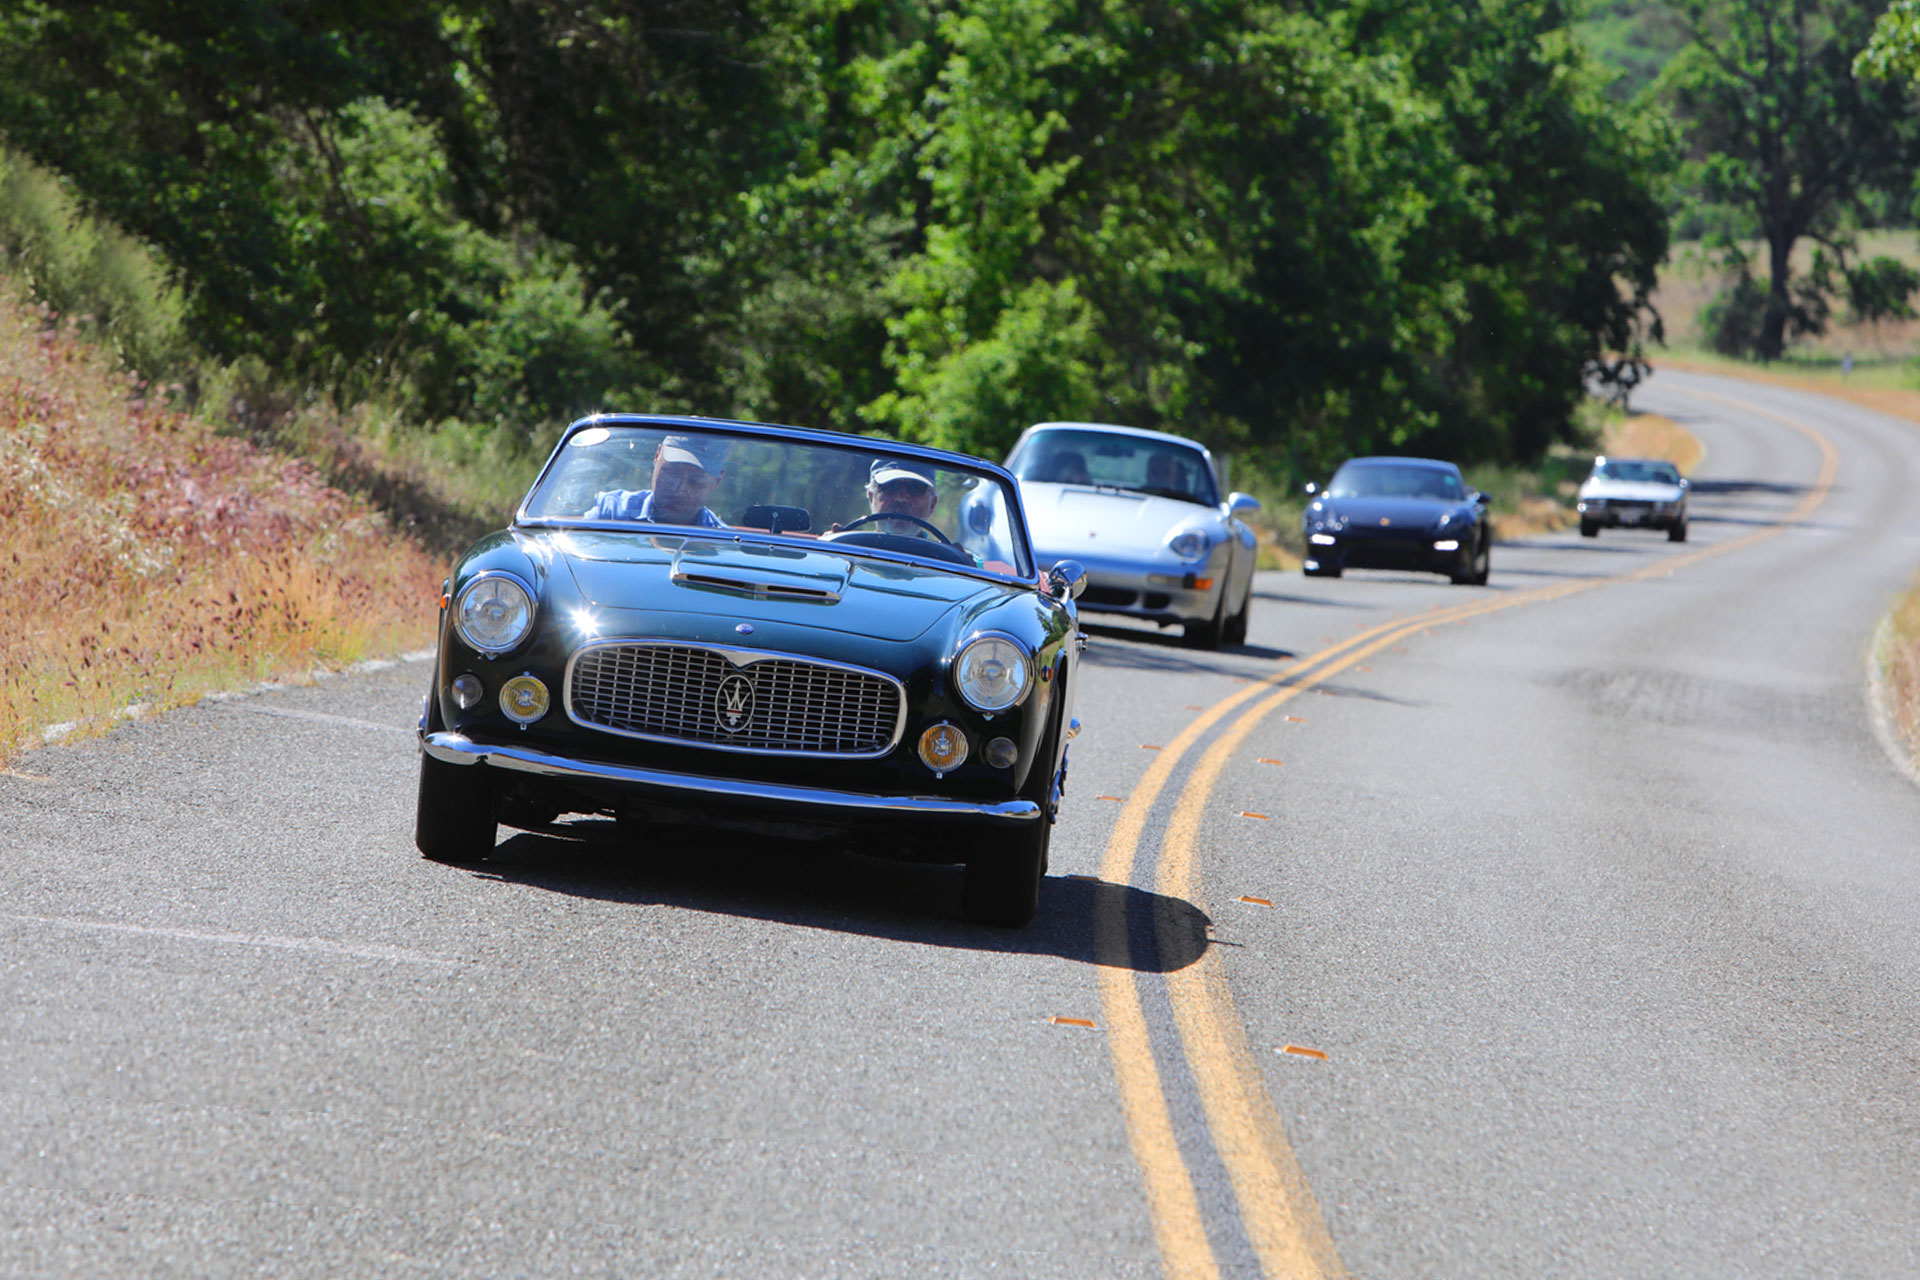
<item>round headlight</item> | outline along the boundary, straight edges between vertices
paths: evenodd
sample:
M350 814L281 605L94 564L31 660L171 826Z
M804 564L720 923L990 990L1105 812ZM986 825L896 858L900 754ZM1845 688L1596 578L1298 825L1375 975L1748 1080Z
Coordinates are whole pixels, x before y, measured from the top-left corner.
M512 649L526 637L532 625L533 605L529 593L516 579L494 575L477 578L462 590L455 607L455 627L462 639L475 649L485 653L498 653Z
M973 640L961 650L954 663L955 683L962 697L977 709L988 712L999 712L1016 705L1025 695L1031 683L1031 663L1024 649L1009 637L988 634Z
M1168 541L1168 548L1176 556L1183 559L1196 559L1206 554L1210 546L1210 540L1203 531L1196 529L1188 529L1177 534Z

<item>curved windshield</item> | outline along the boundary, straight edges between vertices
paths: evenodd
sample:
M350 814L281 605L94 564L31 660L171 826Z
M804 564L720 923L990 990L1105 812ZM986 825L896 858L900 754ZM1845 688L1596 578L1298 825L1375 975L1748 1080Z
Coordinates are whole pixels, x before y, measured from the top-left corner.
M1458 475L1450 471L1424 466L1373 463L1364 465L1347 464L1339 469L1328 486L1327 495L1334 498L1363 497L1401 497L1463 501L1466 496L1465 486Z
M1004 481L987 471L888 452L883 440L859 447L682 425L605 423L587 425L565 437L520 511L526 522L588 522L657 530L709 530L744 537L781 537L817 541L854 554L876 551L1025 578L1033 575L1024 529L1015 528L1017 506Z
M1600 461L1594 468L1594 477L1626 482L1660 483L1675 485L1680 484L1680 477L1676 467L1671 463L1662 461L1613 459Z
M1211 506L1219 502L1214 477L1206 455L1198 449L1171 441L1086 429L1059 428L1029 434L1007 462L1008 469L1024 481L1099 486L1135 491Z

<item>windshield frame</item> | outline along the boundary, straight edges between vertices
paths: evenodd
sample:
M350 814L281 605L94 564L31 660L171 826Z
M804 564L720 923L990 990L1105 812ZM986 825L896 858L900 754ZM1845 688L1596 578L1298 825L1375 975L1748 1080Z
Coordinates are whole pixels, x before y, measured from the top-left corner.
M1017 479L998 464L978 457L882 437L787 425L690 416L618 413L602 413L580 418L569 424L515 508L511 525L518 529L584 529L743 544L769 544L946 571L998 583L1018 583L1032 588L1041 575ZM563 460L576 435L595 428L698 433L781 442L872 457L879 455L922 461L946 472L979 474L984 482L997 485L1007 512L1008 533L1015 556L1012 572L868 545L824 541L813 532L791 534L734 525L716 528L690 523L663 523L535 513L532 505Z

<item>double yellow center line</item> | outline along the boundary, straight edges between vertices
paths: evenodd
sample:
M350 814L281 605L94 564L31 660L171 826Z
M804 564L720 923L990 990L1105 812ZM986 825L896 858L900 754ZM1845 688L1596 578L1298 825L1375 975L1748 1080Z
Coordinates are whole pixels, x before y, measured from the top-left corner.
M1182 1153L1151 1042L1129 935L1126 907L1150 813L1186 755L1223 721L1239 713L1208 745L1178 794L1161 838L1154 878L1158 904L1154 925L1162 956L1180 955L1191 920L1174 905L1198 900L1195 846L1217 780L1248 734L1276 708L1396 642L1435 627L1581 593L1605 585L1646 580L1762 541L1807 518L1829 493L1838 464L1838 452L1823 436L1800 423L1752 405L1703 392L1688 393L1793 427L1822 451L1820 475L1803 499L1779 521L1748 534L1609 577L1559 583L1382 623L1253 683L1206 709L1157 755L1129 797L1108 840L1096 903L1095 944L1104 1017L1129 1139L1145 1180L1149 1209L1166 1275L1172 1280L1217 1280L1220 1273L1193 1179ZM1248 1045L1219 958L1207 948L1198 961L1165 976L1181 1047L1206 1119L1208 1136L1230 1180L1241 1225L1266 1278L1346 1276L1316 1199L1298 1164Z

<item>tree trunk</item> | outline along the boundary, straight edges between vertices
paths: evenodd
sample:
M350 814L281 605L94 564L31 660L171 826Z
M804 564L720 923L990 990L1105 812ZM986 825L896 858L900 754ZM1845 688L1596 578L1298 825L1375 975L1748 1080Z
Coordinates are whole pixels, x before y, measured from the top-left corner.
M1758 343L1757 353L1763 361L1774 361L1784 353L1786 327L1792 314L1790 287L1790 257L1797 236L1782 233L1770 238L1769 248L1771 273L1767 306Z

